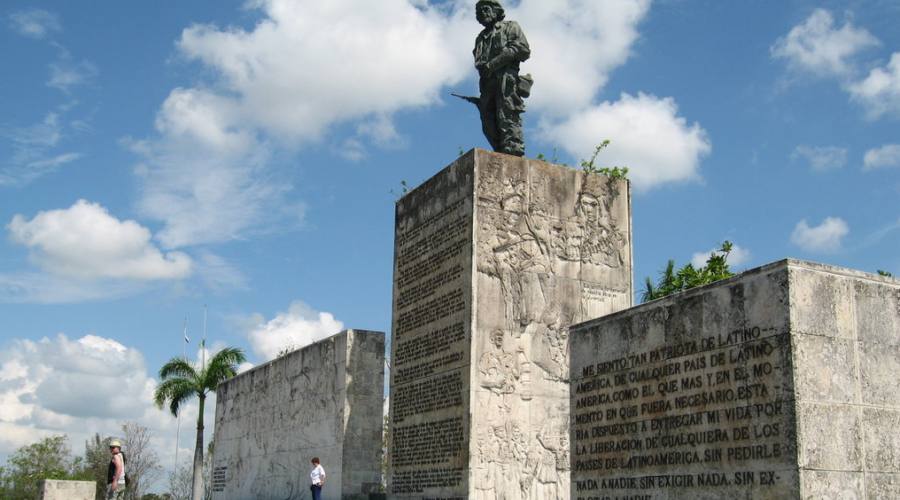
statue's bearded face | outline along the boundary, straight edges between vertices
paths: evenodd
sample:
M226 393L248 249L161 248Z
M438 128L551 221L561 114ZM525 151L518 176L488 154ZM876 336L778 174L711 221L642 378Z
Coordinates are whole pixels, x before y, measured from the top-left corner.
M479 23L484 26L489 26L494 24L499 21L499 13L497 8L493 5L486 3L481 3L476 6L476 17Z

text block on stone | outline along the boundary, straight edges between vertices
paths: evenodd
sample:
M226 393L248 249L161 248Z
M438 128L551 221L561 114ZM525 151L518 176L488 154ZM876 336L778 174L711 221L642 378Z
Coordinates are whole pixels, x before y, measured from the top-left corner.
M663 299L574 327L569 341L572 352L571 421L573 499L685 499L740 498L767 499L831 498L894 498L884 491L896 491L900 462L888 465L883 456L900 456L900 441L866 438L891 431L890 418L900 424L899 399L891 403L860 390L870 372L886 382L886 373L900 368L900 332L892 330L900 321L900 289L853 271L796 261L782 261L719 283ZM872 321L871 311L880 303L878 321ZM900 392L896 383L890 393Z
M627 182L543 162L474 150L398 201L395 242L395 270L389 491L392 497L425 498L564 498L568 496L569 440L568 326L576 322L631 306L630 195Z

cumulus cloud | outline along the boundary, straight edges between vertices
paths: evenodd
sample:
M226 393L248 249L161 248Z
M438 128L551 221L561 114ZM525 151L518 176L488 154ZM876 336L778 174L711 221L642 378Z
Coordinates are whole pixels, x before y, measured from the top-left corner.
M865 154L864 159L864 170L871 170L883 168L900 167L900 144L889 144L878 148L868 150Z
M13 241L30 249L32 261L42 269L52 274L69 278L90 280L97 279L166 280L185 278L191 273L192 261L187 255L177 252L164 254L151 244L151 232L132 220L121 221L110 215L104 207L84 200L80 200L67 209L41 212L29 220L21 215L15 215L7 227Z
M791 156L794 161L801 160L805 161L815 171L821 172L838 169L846 166L848 154L848 149L831 146L817 147L801 145L796 147Z
M114 340L89 334L76 340L59 333L55 338L44 338L38 341L13 340L0 356L0 422L7 424L54 432L79 429L84 433L91 424L107 420L144 419L158 412L151 407L152 394L157 383L147 375L144 359L140 352L125 346ZM97 429L105 433L112 429Z
M249 120L279 136L294 140L316 138L332 123L434 103L440 88L459 79L465 55L456 54L446 43L448 20L436 8L403 0L387 0L376 2L297 0L260 0L253 3L267 16L250 31L235 29L223 30L207 25L197 25L185 30L179 43L180 50L187 56L217 70L221 77L219 83L237 96L234 102L242 119Z
M750 260L752 256L750 251L738 245L733 245L732 251L728 254L727 262L732 269L746 265ZM692 265L696 268L704 267L712 254L719 254L719 250L717 247L706 252L698 252L693 254L691 261Z
M522 25L533 49L531 59L525 63L524 70L534 75L536 83L528 103L530 109L553 115L565 115L578 112L585 106L593 102L598 91L604 87L613 71L625 63L631 54L633 44L639 37L638 27L650 10L651 0L524 0L509 10L509 17ZM464 17L464 22L471 24L474 13ZM472 45L474 36L465 43Z
M44 38L50 34L61 30L61 25L58 16L45 10L39 9L29 9L12 13L9 17L9 23L12 29L20 35L36 39L40 39Z
M880 45L879 41L865 29L854 26L849 19L839 29L832 14L824 9L816 9L803 23L795 27L785 36L778 39L770 50L773 57L785 60L791 68L797 71L810 73L817 76L850 77L854 71L853 57L865 49Z
M342 322L334 318L333 314L326 312L318 312L301 302L294 302L287 312L280 313L272 319L267 321L262 315L254 315L249 322L253 325L248 333L248 337L253 350L256 354L266 360L272 359L281 351L286 348L297 349L331 336L343 330L344 326Z
M545 124L543 134L562 145L564 149L575 157L588 158L598 143L604 138L612 138L611 146L604 151L598 161L606 165L629 166L629 175L637 189L648 189L664 183L699 179L699 161L711 152L711 143L705 130L697 123L689 124L686 119L678 115L678 109L674 100L645 94L631 95L623 94L618 101L601 103L579 113L575 113L565 120L555 124Z
M180 55L211 70L212 82L173 90L158 113L156 138L131 143L144 160L137 170L142 185L141 214L165 224L158 236L164 247L219 242L242 237L247 232L279 224L284 216L298 220L299 207L287 214L278 212L291 186L272 171L270 156L323 138L338 125L350 125L351 135L333 140L337 153L355 162L367 157L370 147L387 148L404 147L406 140L392 123L395 112L440 104L443 92L474 76L470 51L479 27L474 21L472 1L425 2L417 0L386 0L368 3L346 0L258 0L249 3L262 17L251 29L197 24L185 29L178 43ZM547 129L591 105L613 70L626 62L638 34L637 28L649 10L650 0L524 0L510 7L510 17L520 22L537 48L524 68L539 81L528 104L533 113L548 117ZM620 142L617 133L609 137Z
M849 232L849 226L843 219L834 217L827 217L820 225L811 227L805 219L801 220L796 226L790 238L792 243L807 251L814 252L828 253L837 251L841 248L843 239Z
M876 119L886 115L900 116L900 52L895 52L886 66L874 68L866 78L850 85L848 89L853 100L861 104L866 110L869 118Z
M66 434L75 449L95 434L120 437L120 425L126 421L136 422L149 428L153 434L155 447L163 463L173 463L177 420L165 411L156 409L151 402L157 381L148 374L145 358L141 352L114 339L95 335L85 335L77 339L61 334L36 341L21 339L7 340L0 352L0 460L18 448L51 435ZM180 457L190 457L195 433L181 431ZM215 394L210 394L205 417L208 441L213 429ZM192 402L183 408L182 422L196 422L198 405Z

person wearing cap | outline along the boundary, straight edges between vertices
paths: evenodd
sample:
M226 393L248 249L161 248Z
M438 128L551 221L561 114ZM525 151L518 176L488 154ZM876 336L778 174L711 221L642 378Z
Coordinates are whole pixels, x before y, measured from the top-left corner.
M478 103L484 134L495 151L522 157L525 149L521 115L525 110L524 98L529 97L533 81L530 75L519 76L520 64L528 59L531 53L529 44L520 26L515 21L505 21L505 11L499 0L479 0L476 5L476 18L484 28L477 37L473 53L479 76L480 97Z
M118 439L112 439L109 444L111 459L108 467L107 478L107 500L123 500L126 488L124 455L121 450L122 444Z
M314 457L310 460L313 467L310 475L312 498L314 500L320 500L322 488L324 487L326 475L318 457Z

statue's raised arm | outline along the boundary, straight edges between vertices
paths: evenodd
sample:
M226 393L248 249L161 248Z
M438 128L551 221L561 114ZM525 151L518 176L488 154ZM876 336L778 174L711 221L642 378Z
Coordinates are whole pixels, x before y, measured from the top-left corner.
M505 20L505 11L499 0L479 0L476 5L477 21L485 27L477 37L473 53L476 67L479 73L480 96L478 103L484 134L495 151L523 157L525 149L521 115L525 110L525 100L530 94L533 81L530 75L519 76L520 64L530 58L531 52L527 39L517 22Z

